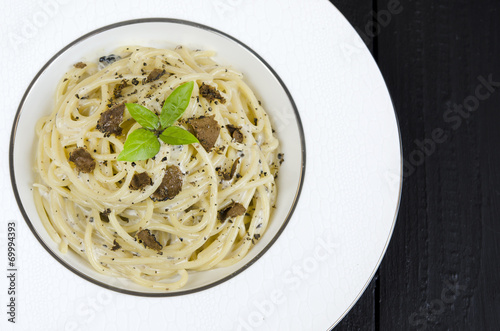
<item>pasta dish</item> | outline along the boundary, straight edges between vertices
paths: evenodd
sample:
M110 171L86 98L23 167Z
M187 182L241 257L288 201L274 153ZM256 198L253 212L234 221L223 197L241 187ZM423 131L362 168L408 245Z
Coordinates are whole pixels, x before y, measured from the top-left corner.
M283 158L269 118L262 104L244 80L243 74L230 67L220 65L213 60L215 52L189 49L180 46L175 49L161 49L125 46L94 62L77 62L62 78L56 89L54 108L50 115L39 120L36 127L37 137L34 192L36 207L45 228L64 254L70 249L86 260L98 272L110 276L127 278L143 286L168 291L180 289L187 283L190 273L233 265L242 259L266 232L278 190L274 181ZM180 117L170 120L170 129L158 125L168 107L180 107L175 92L188 89L184 111ZM142 133L148 138L137 138ZM168 129L171 135L165 138Z

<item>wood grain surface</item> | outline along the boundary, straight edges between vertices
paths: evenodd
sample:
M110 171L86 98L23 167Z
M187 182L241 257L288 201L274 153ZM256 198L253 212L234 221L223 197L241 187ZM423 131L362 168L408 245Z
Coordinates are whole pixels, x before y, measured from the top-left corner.
M435 0L331 0L363 37L377 62L388 85L400 124L405 163L403 193L398 219L389 248L376 276L362 297L335 330L500 330L500 173L500 129L500 0Z

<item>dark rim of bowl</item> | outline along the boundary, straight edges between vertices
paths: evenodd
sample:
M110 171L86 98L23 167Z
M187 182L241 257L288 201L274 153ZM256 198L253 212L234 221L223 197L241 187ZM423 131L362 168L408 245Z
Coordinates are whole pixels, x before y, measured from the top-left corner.
M165 297L185 295L205 290L225 282L239 274L248 268L267 252L271 246L275 243L282 233L287 225L296 207L303 186L305 173L306 159L306 150L304 133L302 124L297 107L289 91L282 80L266 61L248 46L237 39L221 31L205 25L185 20L166 18L144 18L119 22L99 28L86 34L70 43L54 55L39 71L29 85L22 98L16 113L11 133L9 152L9 164L11 181L15 197L20 210L29 228L40 243L47 251L53 257L65 267L77 275L90 282L107 289L126 294L149 297ZM229 275L212 283L193 289L174 292L157 293L149 292L141 292L124 289L103 283L79 271L58 257L45 243L36 231L29 218L24 208L17 189L14 168L14 149L17 127L23 106L26 99L34 84L52 62L69 49L82 41L100 33L116 28L141 23L171 23L191 26L200 29L208 31L228 39L236 43L248 51L261 62L279 83L287 95L294 111L296 120L300 135L301 149L301 172L297 189L293 203L282 225L276 234L268 244L253 259L236 271Z

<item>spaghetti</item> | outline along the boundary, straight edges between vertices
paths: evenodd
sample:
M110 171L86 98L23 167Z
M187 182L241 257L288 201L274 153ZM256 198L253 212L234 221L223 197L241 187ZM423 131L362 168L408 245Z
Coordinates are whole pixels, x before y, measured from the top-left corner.
M182 288L188 280L188 273L233 265L242 259L266 231L276 196L275 176L278 170L278 143L266 112L243 78L243 74L229 67L221 66L213 60L214 52L187 49L179 46L174 50L139 47L120 47L113 55L101 58L99 63L78 63L65 74L57 87L53 113L39 120L36 127L38 137L35 166L37 177L34 187L34 197L39 215L47 231L63 253L72 250L88 261L96 271L111 276L127 278L143 286L170 291ZM102 124L102 114L123 103L137 103L159 113L163 102L175 88L189 81L195 82L190 102L178 125L195 133L200 119L214 119L220 128L211 148L198 143L174 146L162 143L158 155L148 160L133 162L116 161L128 135L141 127L125 110L118 130L108 135L95 127ZM165 176L175 166L182 181L177 194L164 199L154 198L163 185ZM75 167L76 152L90 156L95 164L87 172ZM136 185L135 180L144 172L151 179L146 184Z

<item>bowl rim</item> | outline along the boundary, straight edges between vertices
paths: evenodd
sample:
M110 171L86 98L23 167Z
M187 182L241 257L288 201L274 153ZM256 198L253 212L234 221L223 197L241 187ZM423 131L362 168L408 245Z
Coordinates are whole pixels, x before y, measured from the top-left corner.
M236 38L226 33L206 25L182 19L151 17L122 21L107 25L87 33L71 42L60 50L45 63L35 76L28 86L17 109L12 127L9 146L9 171L12 187L17 204L25 221L33 234L45 250L57 261L70 271L84 279L96 285L119 293L144 297L172 297L196 293L214 287L231 279L241 273L252 265L263 256L278 239L288 224L296 208L303 186L305 177L306 153L305 137L302 123L298 109L291 94L278 74L262 57L251 48ZM291 206L283 223L269 243L251 260L234 272L209 284L192 289L161 293L149 292L142 292L125 289L104 283L80 271L55 254L46 244L38 234L25 210L17 188L14 167L14 147L18 123L25 102L34 85L45 71L56 59L70 48L87 39L106 31L125 26L143 23L171 23L189 26L207 31L228 39L244 49L257 58L277 81L286 94L294 113L300 137L301 161L298 186Z

